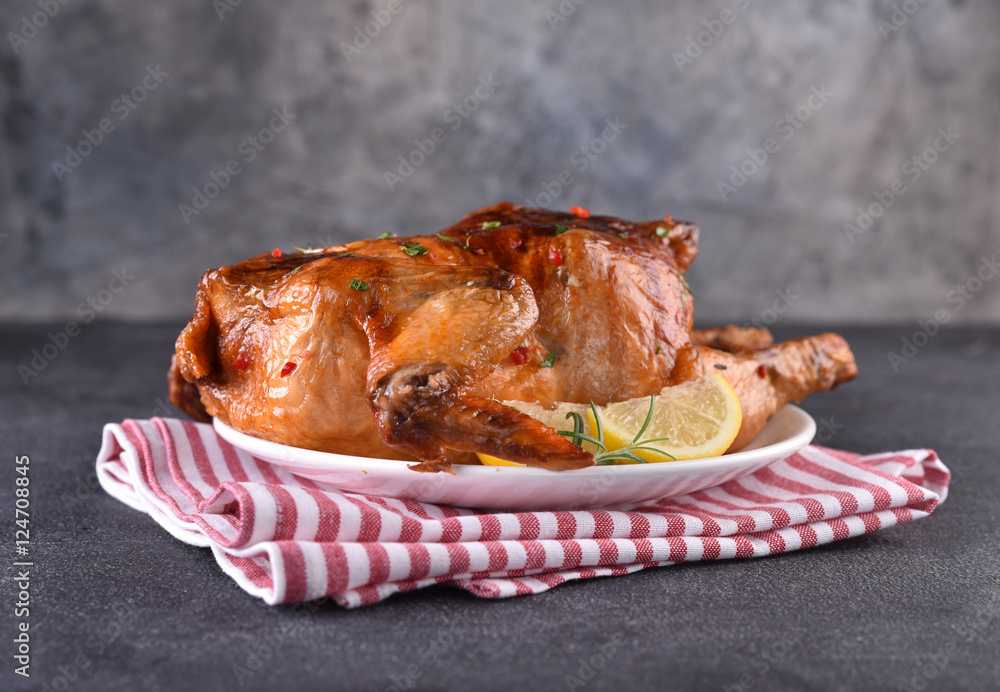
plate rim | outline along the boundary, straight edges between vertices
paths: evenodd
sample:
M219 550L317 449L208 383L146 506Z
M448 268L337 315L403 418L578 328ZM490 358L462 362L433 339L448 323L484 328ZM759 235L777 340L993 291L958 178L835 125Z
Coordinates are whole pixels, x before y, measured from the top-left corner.
M495 478L500 475L525 479L553 479L555 474L581 479L623 474L633 478L662 475L666 471L677 473L688 471L708 471L757 462L765 456L780 460L808 446L815 437L817 430L816 422L810 414L797 405L790 403L785 405L768 420L768 426L780 415L791 416L797 424L795 433L786 438L765 446L721 456L687 460L644 464L597 466L558 472L535 467L456 465L452 467L457 476ZM219 436L234 446L268 463L283 466L268 459L281 459L291 465L318 471L349 471L364 464L366 473L404 471L415 461L356 456L314 450L286 445L246 434L213 417L213 428Z

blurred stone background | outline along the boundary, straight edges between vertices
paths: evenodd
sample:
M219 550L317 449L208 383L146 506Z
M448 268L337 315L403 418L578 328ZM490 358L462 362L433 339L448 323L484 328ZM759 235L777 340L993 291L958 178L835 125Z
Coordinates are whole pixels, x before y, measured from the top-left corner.
M1000 280L973 281L983 259L1000 253L1000 4L994 0L696 1L504 0L239 1L6 0L0 7L0 278L0 320L72 319L95 296L102 317L143 320L187 318L200 272L274 248L346 241L393 230L399 234L433 232L478 207L504 199L639 218L673 216L699 222L703 252L688 277L695 291L699 321L916 322L944 309L952 321L1000 322ZM865 228L859 210L878 202L877 193L889 207ZM430 154L413 153L437 130L443 135ZM573 178L562 190L553 183L564 170ZM273 109L293 115L282 126ZM420 165L399 168L401 155ZM222 175L231 161L239 173Z

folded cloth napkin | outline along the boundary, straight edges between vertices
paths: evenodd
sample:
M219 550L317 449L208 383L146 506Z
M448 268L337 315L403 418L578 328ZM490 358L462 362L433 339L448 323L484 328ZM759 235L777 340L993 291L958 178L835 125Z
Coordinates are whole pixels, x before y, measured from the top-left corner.
M462 509L344 492L276 468L226 443L209 426L166 418L106 425L96 468L101 484L110 495L149 515L181 541L210 548L221 567L245 590L273 605L330 597L348 608L375 603L393 594L441 583L460 587L482 598L499 598L543 592L566 581L627 573L682 562L773 555L849 538L929 515L946 496L951 473L932 450L915 450L864 456L813 446L753 474L710 489L674 497L636 511L548 511L511 513Z

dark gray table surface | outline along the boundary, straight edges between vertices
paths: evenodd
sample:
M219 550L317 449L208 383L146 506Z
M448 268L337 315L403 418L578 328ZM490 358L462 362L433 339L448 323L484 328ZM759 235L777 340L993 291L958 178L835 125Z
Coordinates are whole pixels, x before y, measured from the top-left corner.
M998 554L1000 447L1000 329L962 328L939 333L895 374L886 357L915 327L843 330L859 357L860 377L837 391L812 397L803 406L835 432L830 445L861 453L929 446L954 470L950 497L930 518L826 547L771 558L666 567L628 576L567 584L543 595L489 602L441 586L350 612L330 603L312 607L271 607L241 591L217 566L209 550L181 544L146 516L105 495L92 472L104 423L167 414L164 374L179 325L89 324L26 388L16 370L57 326L0 326L0 440L4 459L0 503L9 536L5 571L13 572L14 456L31 456L31 677L28 682L13 673L13 584L5 579L0 689L103 690L252 690L529 689L644 690L651 689L994 690L1000 688L1000 561ZM786 338L815 330L780 330Z

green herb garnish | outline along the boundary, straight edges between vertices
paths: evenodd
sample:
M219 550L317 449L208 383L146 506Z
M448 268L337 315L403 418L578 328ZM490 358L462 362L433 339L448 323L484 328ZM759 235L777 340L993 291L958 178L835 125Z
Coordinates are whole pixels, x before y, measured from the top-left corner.
M669 230L662 226L658 226L655 230L656 235L659 237L667 237L669 234Z
M619 449L609 451L604 441L604 434L603 427L599 413L595 404L591 402L591 410L594 417L597 437L588 436L583 432L584 426L581 414L574 412L567 413L567 419L574 418L574 431L556 431L561 435L570 438L577 446L582 446L582 442L590 442L602 450L594 456L596 466L613 465L620 460L636 463L649 463L644 459L637 455L635 451L644 451L660 454L672 460L677 461L675 457L654 447L647 446L653 443L667 440L670 438L655 438L643 440L641 438L650 425L653 415L655 403L655 396L651 396L649 410L642 426L633 439L626 445Z
M345 253L338 256L342 258L348 258L356 256L352 253Z
M391 232L384 232L378 236L378 239L388 239L392 238L396 235L395 234Z
M296 246L292 246L301 253L306 254L314 254L323 252L323 248L313 248L311 244L307 244L307 248L300 248Z
M358 290L363 292L368 290L369 286L368 284L360 280L356 279L352 279L349 284L351 288Z
M428 249L422 246L420 243L407 242L403 244L403 249L406 254L410 256L422 255L427 253Z
M556 227L556 235L560 235L570 229L570 226L566 225L561 225Z
M625 238L629 237L628 233L624 232L619 232L618 231L617 236L621 238Z
M289 272L287 273L291 274L295 273L304 267L307 264L302 264L295 268Z
M682 285L687 291L693 295L693 292L691 288L683 274L678 274L679 279Z
M554 351L550 351L546 357L539 363L539 367L544 368L549 368L553 367L556 361L557 355Z
M657 355L661 353L662 351L662 344L658 344L658 345L655 352Z
M501 225L501 221L487 221L482 223L482 228L485 230L490 229L497 228Z
M453 238L445 236L439 233L435 233L436 237L445 241L448 241L453 242L454 240Z
M715 368L720 370L724 370L728 369L728 366L723 364L715 364Z

